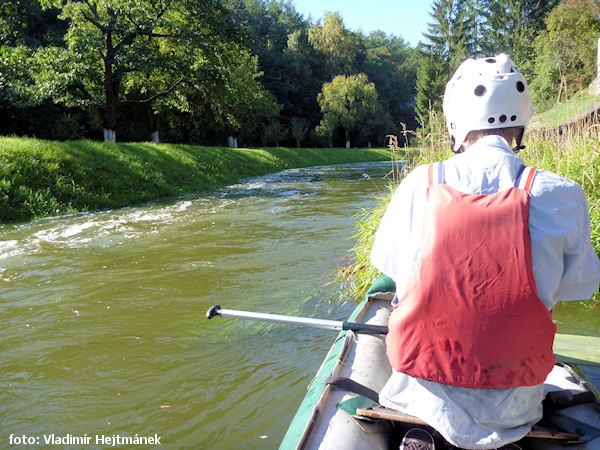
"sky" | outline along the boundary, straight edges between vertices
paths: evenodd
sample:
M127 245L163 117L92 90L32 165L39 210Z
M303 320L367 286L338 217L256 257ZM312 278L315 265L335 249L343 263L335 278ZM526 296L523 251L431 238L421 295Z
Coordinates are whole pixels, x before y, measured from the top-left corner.
M387 34L401 37L412 46L416 46L419 41L423 39L422 32L427 30L427 23L431 21L429 13L434 0L304 0L292 0L296 10L306 18L312 16L313 21L323 18L325 13L339 11L343 18L346 28L355 31L361 30L364 34L368 34L372 31L381 30Z

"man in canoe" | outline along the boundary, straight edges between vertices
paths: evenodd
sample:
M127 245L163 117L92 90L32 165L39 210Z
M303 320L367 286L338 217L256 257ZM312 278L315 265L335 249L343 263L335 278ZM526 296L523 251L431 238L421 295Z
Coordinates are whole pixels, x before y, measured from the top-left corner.
M551 320L551 311L559 301L590 299L600 282L600 262L590 242L590 223L586 197L578 184L553 173L526 167L515 153L522 148L523 135L534 111L526 80L508 56L502 54L492 58L465 61L446 85L443 107L455 156L445 161L418 167L406 176L394 194L376 234L371 256L372 264L395 281L396 291L387 338L387 353L394 372L380 393L380 404L423 419L453 445L469 449L490 449L500 447L521 439L542 416L543 382L555 363L552 347L556 327Z

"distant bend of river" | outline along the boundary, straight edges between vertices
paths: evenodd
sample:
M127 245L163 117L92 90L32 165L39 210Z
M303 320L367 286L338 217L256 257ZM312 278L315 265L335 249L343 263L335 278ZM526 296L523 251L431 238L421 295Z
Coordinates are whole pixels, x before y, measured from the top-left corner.
M37 220L30 223L0 226L0 304L2 323L0 330L0 447L8 447L10 434L38 437L99 435L142 436L160 435L163 446L197 448L277 448L311 380L334 339L335 332L222 318L205 319L208 306L219 304L227 308L344 320L355 305L336 303L338 286L323 286L332 279L336 266L350 257L357 214L378 204L374 196L386 192L385 176L392 168L388 162L295 169L246 180L218 191L124 209ZM598 319L585 314L580 304L561 309L559 330L589 334L598 329Z

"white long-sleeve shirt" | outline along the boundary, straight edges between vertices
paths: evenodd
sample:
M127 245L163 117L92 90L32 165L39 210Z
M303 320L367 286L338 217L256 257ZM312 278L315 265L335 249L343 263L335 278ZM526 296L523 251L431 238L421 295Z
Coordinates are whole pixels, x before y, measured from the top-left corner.
M421 379L395 371L379 395L381 404L420 418L435 428L451 443L462 448L483 449L495 448L520 439L542 415L542 401L545 394L543 385L504 389L471 389L452 386ZM550 311L560 301L578 300L590 298L600 282L600 262L590 242L590 228L588 206L583 190L575 183L548 171L538 170L531 189L529 227L532 249L533 271L539 297ZM372 264L395 281L397 295L401 298L411 276L420 252L426 194L428 185L427 166L420 166L407 175L394 194L377 231L371 254ZM460 154L444 161L444 182L462 192L474 194L487 194L505 190L513 186L523 161L516 156L503 138L496 136L486 136Z

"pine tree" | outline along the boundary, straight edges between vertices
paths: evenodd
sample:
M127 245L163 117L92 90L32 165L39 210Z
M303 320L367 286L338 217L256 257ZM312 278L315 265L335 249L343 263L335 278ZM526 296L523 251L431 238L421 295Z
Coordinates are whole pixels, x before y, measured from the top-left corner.
M463 60L470 56L474 47L474 40L472 22L469 16L469 3L465 0L436 0L433 5L431 14L432 22L428 24L428 31L424 35L428 41L420 47L420 62L417 74L417 93L415 103L415 113L424 127L428 127L429 108L440 111L442 102L442 97L446 83Z
M468 19L467 27L471 34L471 46L469 54L475 58L485 57L485 28L486 28L484 11L488 2L484 0L471 0L467 2L467 21Z
M418 65L416 87L417 93L415 101L415 111L418 121L424 128L428 128L430 111L432 109L440 111L442 104L442 97L447 80L448 62L444 60L439 55L419 47L418 52Z
M534 36L535 30L530 26L528 18L528 7L525 0L499 0L489 3L484 13L486 17L486 49L489 55L500 53L507 53L519 67L521 63L526 60L531 53L531 45Z
M429 42L425 44L425 48L449 62L448 71L448 76L450 76L452 71L466 58L470 55L470 51L473 46L473 36L470 27L471 24L468 15L468 2L464 0L436 0L433 5L433 10L430 14L434 22L428 24L428 31L424 34Z
M544 26L544 18L561 0L498 0L493 2L486 2L487 6L482 11L485 21L484 41L485 41L484 51L489 55L504 53L508 54L515 62L521 71L527 76L533 76L533 43L537 35Z

